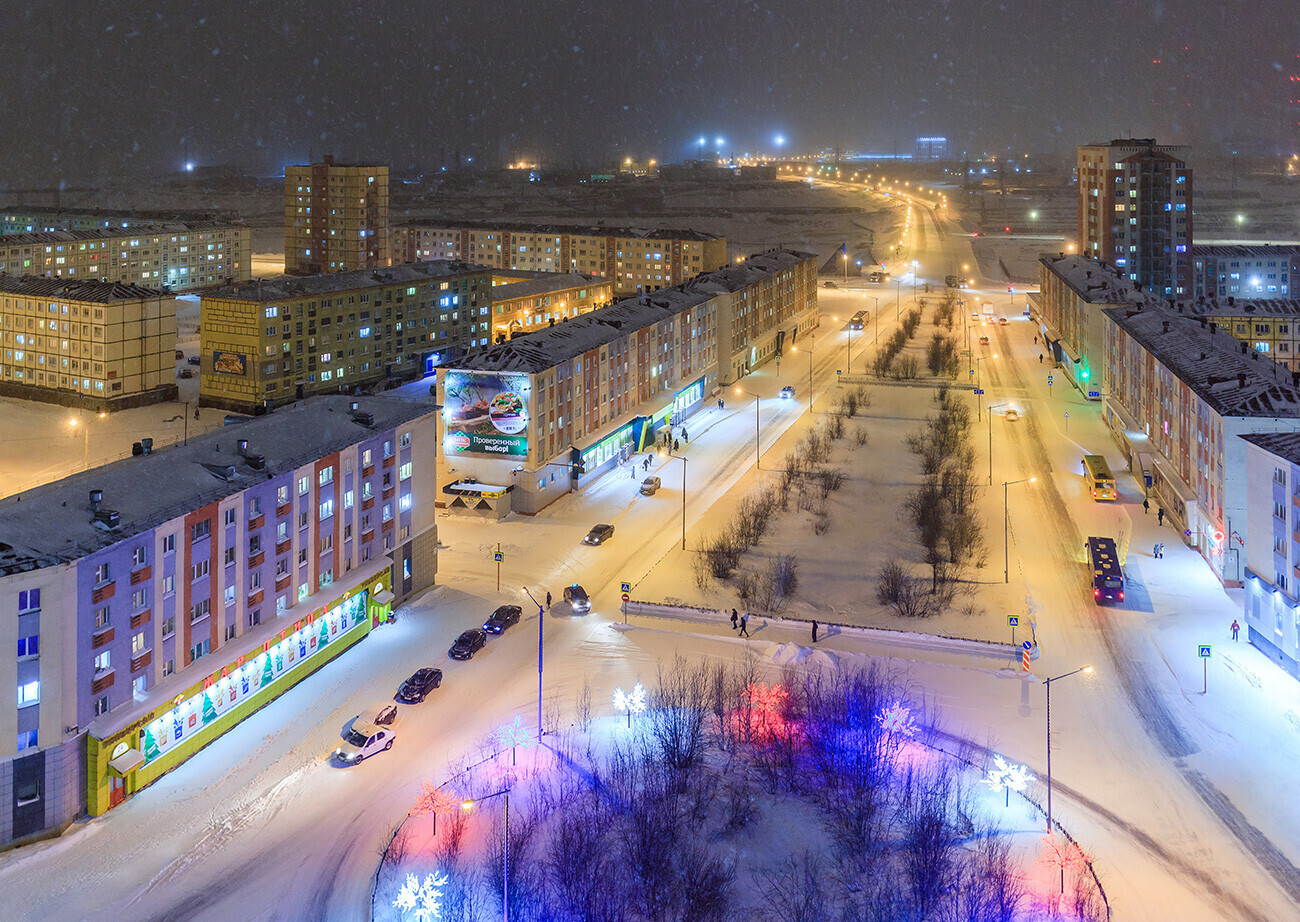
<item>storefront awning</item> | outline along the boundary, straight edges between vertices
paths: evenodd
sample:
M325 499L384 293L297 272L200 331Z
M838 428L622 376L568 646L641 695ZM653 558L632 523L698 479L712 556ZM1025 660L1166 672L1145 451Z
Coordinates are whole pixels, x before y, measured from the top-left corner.
M394 601L395 597L391 591L385 589L374 594L373 599L375 603L382 605L389 604Z
M145 761L145 755L139 750L131 747L125 753L109 762L109 766L116 774L124 776Z

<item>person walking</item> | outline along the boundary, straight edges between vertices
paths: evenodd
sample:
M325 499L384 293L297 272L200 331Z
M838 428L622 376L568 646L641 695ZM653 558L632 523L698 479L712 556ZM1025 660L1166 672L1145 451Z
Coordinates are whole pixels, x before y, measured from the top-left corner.
M811 632L812 636L812 642L815 644L818 638L818 628L819 626L817 621L813 619L812 624Z
M1231 625L1232 635L1234 641L1238 641L1239 625L1235 618Z
M1159 543L1154 543L1152 555L1154 559L1159 557L1160 546Z
M1162 506L1158 508L1158 525L1163 526L1163 519L1165 515L1165 511Z
M683 427L681 435L682 442L687 442L689 441L687 433L687 430Z
M1163 542L1158 544L1158 552L1157 556L1163 560L1163 554L1164 546Z
M1143 505L1144 511L1144 515L1149 513L1149 499L1144 497Z
M750 636L747 630L747 626L748 614L747 614L740 617L739 622L739 636L748 637Z
M731 614L731 621L733 630L736 630L738 625L738 614L737 609L733 607Z
M1044 359L1044 356L1041 352L1039 357L1040 365L1042 364Z
M678 440L674 439L673 444L673 451L677 453L680 449L680 444Z
M552 604L552 594L548 591L546 595L546 607L549 612Z

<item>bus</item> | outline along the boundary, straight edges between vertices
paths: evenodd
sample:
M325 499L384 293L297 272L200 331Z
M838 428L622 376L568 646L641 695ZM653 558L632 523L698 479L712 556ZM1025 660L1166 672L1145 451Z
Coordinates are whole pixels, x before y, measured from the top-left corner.
M1085 455L1083 461L1084 477L1091 494L1095 501L1103 501L1116 500L1118 496L1115 479L1104 457L1099 455Z
M851 330L862 330L868 319L868 312L864 310L855 313L850 320L849 325Z
M1094 601L1100 603L1107 601L1124 602L1124 577L1118 561L1118 556L1114 539L1107 537L1088 537L1088 547L1091 564Z

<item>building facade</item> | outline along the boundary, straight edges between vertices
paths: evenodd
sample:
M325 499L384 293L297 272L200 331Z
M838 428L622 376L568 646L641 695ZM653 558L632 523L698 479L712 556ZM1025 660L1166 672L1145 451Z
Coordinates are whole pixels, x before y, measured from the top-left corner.
M1300 539L1300 434L1293 432L1243 435L1246 444L1247 513L1245 535L1247 559L1243 619L1249 641L1294 677L1300 678Z
M100 815L179 764L234 725L368 635L397 602L433 584L438 566L434 512L436 420L427 407L394 399L321 397L240 426L237 442L227 429L80 474L5 500L0 525L0 607L12 614L0 622L0 634L12 654L0 660L11 693L0 692L0 788L9 793L0 807L0 842L19 840L63 827L79 814Z
M1185 533L1185 541L1198 549L1225 585L1240 585L1244 574L1240 557L1247 512L1246 444L1238 435L1295 428L1300 417L1300 395L1290 372L1221 331L1165 307L1106 309L1103 417L1134 470L1148 476L1152 503L1158 503Z
M326 156L322 163L286 166L284 185L285 271L292 275L310 275L387 267L392 263L390 246L388 166L336 164L331 156Z
M1261 245L1199 245L1193 248L1194 295L1197 302L1218 300L1223 301L1230 297L1255 301L1270 300L1290 300L1296 297L1295 280L1300 272L1300 247Z
M778 250L756 255L738 265L702 275L684 284L616 302L600 310L481 350L438 368L438 401L443 407L445 463L448 467L443 503L459 512L494 516L506 502L512 510L531 515L656 441L665 426L681 422L736 374L772 358L817 326L815 254ZM737 341L736 334L753 336L753 344Z
M1078 234L1080 254L1114 265L1144 291L1178 302L1192 298L1193 188L1192 171L1185 162L1190 148L1156 144L1152 139L1118 139L1109 143L1079 146L1077 164Z
M394 251L402 260L456 259L504 269L583 273L612 279L616 296L675 286L701 273L715 270L728 264L727 244L724 236L685 230L617 228L420 221L405 222L394 227Z
M499 269L493 276L491 317L493 342L503 342L522 332L530 332L592 311L611 303L614 297L612 280L576 273L522 273L502 275Z
M0 235L54 231L111 229L116 230L146 226L200 223L239 225L233 213L221 212L174 210L156 211L141 211L94 209L69 209L56 207L9 205L0 210Z
M192 222L183 224L133 226L129 231L118 228L63 230L0 235L0 273L123 283L182 292L251 279L251 229L239 223Z
M98 411L119 409L176 399L175 360L176 326L175 295L136 285L95 281L0 275L0 395L80 407Z
M1289 299L1246 299L1229 296L1223 300L1205 300L1187 306L1187 313L1191 316L1209 323L1229 334L1252 350L1268 356L1293 371L1300 371L1300 301Z
M200 404L251 413L318 393L337 393L412 380L432 371L433 365L491 343L491 272L483 267L445 261L429 261L373 270L263 280L204 293L201 302Z

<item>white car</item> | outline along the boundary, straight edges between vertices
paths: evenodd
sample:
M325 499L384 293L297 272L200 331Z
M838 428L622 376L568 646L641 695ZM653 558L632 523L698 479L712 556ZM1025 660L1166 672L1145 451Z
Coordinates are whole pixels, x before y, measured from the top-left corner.
M344 734L344 742L336 751L335 755L345 764L356 764L378 751L391 749L396 734L392 729L362 722L355 722L350 730Z

